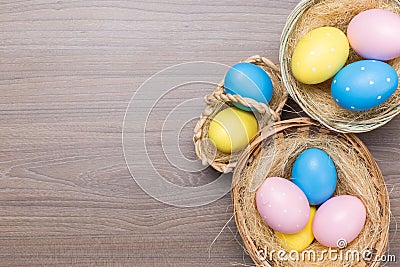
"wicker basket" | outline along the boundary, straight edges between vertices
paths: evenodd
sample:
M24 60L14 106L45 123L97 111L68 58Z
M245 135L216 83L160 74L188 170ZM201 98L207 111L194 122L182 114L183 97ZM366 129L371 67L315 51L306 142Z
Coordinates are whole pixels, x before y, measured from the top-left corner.
M370 131L387 123L400 112L400 87L386 102L375 108L367 111L357 112L348 111L340 107L333 101L330 91L330 87L332 79L320 84L312 85L303 84L297 81L294 77L291 70L291 57L298 41L309 31L316 28L324 26L331 26L336 27L346 32L348 24L354 16L363 11L374 8L381 8L389 10L400 15L400 0L302 0L289 16L281 37L280 56L280 63L283 81L289 93L293 98L309 116L317 120L329 128L341 132L352 132L357 133ZM350 55L347 64L362 59L353 49L350 49ZM400 75L400 57L388 62Z
M236 165L237 159L243 150L230 154L223 153L217 150L208 137L208 129L211 121L215 115L224 109L233 106L231 102L237 102L248 107L251 107L256 118L257 118L260 129L267 125L280 120L280 117L283 107L287 100L288 94L282 83L279 67L269 60L263 57L257 56L253 56L241 62L248 62L260 66L268 74L272 81L273 85L273 95L269 105L264 104L248 98L243 98L238 95L234 95L226 94L224 88L223 81L219 84L213 93L204 97L206 103L206 107L201 116L194 130L194 135L193 139L195 146L197 156L202 160L203 165L209 164L219 172L228 173L232 171Z
M257 266L348 266L378 266L379 262L366 262L362 260L355 262L331 261L327 259L318 262L308 259L304 261L280 261L275 253L269 260L270 253L265 259L263 253L281 249L273 230L266 225L256 209L255 198L256 190L266 177L276 176L289 178L292 166L298 155L305 149L311 147L317 147L326 151L334 161L338 172L338 184L334 195L342 195L347 194L355 196L361 199L367 208L367 217L365 225L359 236L345 248L341 250L344 254L350 249L362 252L368 249L378 255L382 255L387 247L390 215L389 199L387 189L381 173L371 154L362 142L353 134L344 134L329 130L318 123L307 118L298 118L275 123L272 127L264 128L260 134L250 145L250 149L243 153L234 172L232 195L236 223L247 250ZM319 255L326 247L315 241L306 249L315 251Z

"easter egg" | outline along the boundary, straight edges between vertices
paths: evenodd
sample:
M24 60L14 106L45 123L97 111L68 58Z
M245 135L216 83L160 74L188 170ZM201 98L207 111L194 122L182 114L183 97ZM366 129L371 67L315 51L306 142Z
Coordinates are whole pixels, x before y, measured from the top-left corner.
M348 39L352 48L359 54L366 59L389 60L400 56L400 16L387 10L379 9L370 9L355 16L351 21L348 27L347 32Z
M286 234L292 234L298 232L305 227L309 219L310 213L310 207L306 197L299 187L290 181L286 179L278 177L272 177L266 179L259 188L256 193L256 203L258 211L265 222L274 230Z
M258 130L258 124L256 119L252 113L241 110L237 108L231 107L232 108L227 108L219 112L210 123L208 132L208 136L214 143L217 149L225 153L235 152L245 147L256 134Z
M396 90L398 86L398 75L395 69L386 63L374 60L361 60L348 65L338 72L331 84L331 91L334 101L343 108L353 111L364 111L376 107L386 101Z
M317 84L326 81L332 77L344 66L349 54L349 44L346 35L339 29L332 27L321 27L310 31L298 42L293 53L291 62L293 76L299 81L306 84Z
M357 237L363 228L366 220L366 209L362 201L355 196L345 195L342 195L331 198L319 207L315 215L312 228L314 235L318 242L328 247L338 247L343 248Z
M225 93L233 95L239 95L244 98L250 98L258 102L268 104L272 97L273 93L273 87L272 82L270 78L266 72L260 67L254 64L243 62L235 65L229 69L225 76L224 83ZM251 109L239 103L233 103L239 108L248 111Z
M277 236L278 241L282 247L288 251L293 250L300 252L307 248L313 241L314 240L314 236L312 230L312 224L316 210L316 209L313 205L310 209L310 216L307 224L303 229L296 233L292 234L285 234L275 231L275 235Z
M308 200L311 205L318 205L324 202L332 196L336 188L337 180L337 173L334 162L326 152L318 148L309 148L302 152L295 161L292 170L292 180L305 194Z

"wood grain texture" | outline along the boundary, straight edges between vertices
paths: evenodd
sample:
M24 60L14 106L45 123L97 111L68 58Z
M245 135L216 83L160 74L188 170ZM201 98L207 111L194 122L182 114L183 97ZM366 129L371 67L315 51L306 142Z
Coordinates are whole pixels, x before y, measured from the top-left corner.
M212 242L232 215L230 194L207 206L196 208L176 208L161 203L146 195L132 179L124 161L121 136L124 113L133 94L144 81L158 71L175 64L196 60L213 61L230 65L251 55L261 54L277 61L280 34L287 16L296 4L297 0L273 1L202 1L154 0L148 1L108 0L68 1L24 0L20 1L0 1L0 262L0 266L212 266L252 265L252 261L243 250L234 222L231 220L213 245ZM400 256L400 244L395 224L400 218L400 130L398 117L387 125L373 132L360 135L372 152L382 170L390 191L392 210L390 253ZM163 117L154 116L150 128L155 142L149 143L149 153L169 181L184 185L200 185L216 176L211 170L185 178L176 173L160 155L157 133ZM171 96L160 114L167 111L183 100L208 93L212 88L205 87ZM191 137L192 121L182 133L182 148L189 157L195 157ZM291 101L290 106L300 110Z

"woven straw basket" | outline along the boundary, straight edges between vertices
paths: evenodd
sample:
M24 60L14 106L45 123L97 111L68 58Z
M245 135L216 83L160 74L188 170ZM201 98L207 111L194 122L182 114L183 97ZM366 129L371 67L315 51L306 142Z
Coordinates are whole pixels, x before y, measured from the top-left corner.
M341 250L344 256L347 250L366 251L373 251L375 255L382 255L385 251L388 241L389 219L390 213L388 192L381 173L371 154L362 142L353 134L344 134L329 130L318 123L307 118L298 118L285 121L277 122L273 126L264 128L256 139L251 143L249 148L240 158L234 173L232 195L236 223L247 250L257 266L379 266L378 262L364 262L360 255L361 260L347 261L333 261L326 256L323 261L315 261L306 257L299 260L280 261L277 255L272 253L272 257L270 261L271 251L278 251L282 249L279 244L272 229L268 227L256 209L255 198L256 189L266 177L280 176L289 179L293 162L304 149L311 147L317 147L326 151L335 163L338 174L337 188L334 195L352 195L361 199L366 206L367 216L365 226L357 238ZM322 251L328 249L315 241L306 249L315 251L318 260Z
M242 61L254 64L259 66L268 74L272 81L273 85L273 95L269 105L264 104L248 98L243 98L238 95L234 95L226 94L224 88L223 81L219 84L213 93L204 97L206 103L206 107L201 116L194 130L194 135L193 139L195 146L197 156L202 160L203 165L210 165L219 172L228 173L232 171L236 165L237 160L242 151L228 154L217 151L215 147L208 138L208 130L210 123L214 116L224 109L233 106L232 102L237 102L248 107L251 107L261 129L267 125L280 120L280 116L284 105L287 99L288 94L282 83L279 67L269 60L263 57L258 56L254 56Z
M347 27L352 18L359 13L368 9L377 8L387 9L400 15L400 0L302 0L289 16L281 37L280 56L279 55L283 81L289 93L293 98L309 116L317 120L329 128L341 132L352 132L357 133L370 131L387 123L400 112L400 87L386 102L375 108L367 111L357 112L349 111L338 106L333 100L330 93L330 87L332 79L320 84L312 85L303 84L297 81L293 76L291 70L291 57L298 41L309 31L316 28L326 26L330 26L338 28L346 33ZM347 64L363 59L352 49L350 49L350 55ZM400 57L387 62L400 73Z

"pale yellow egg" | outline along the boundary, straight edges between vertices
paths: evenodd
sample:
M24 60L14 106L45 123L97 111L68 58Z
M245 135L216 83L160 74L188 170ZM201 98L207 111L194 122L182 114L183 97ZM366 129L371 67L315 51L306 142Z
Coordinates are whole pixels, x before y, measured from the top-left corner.
M312 224L316 211L316 207L312 206L310 208L310 215L309 220L306 226L300 231L296 233L292 234L285 234L275 231L275 235L276 235L279 242L283 248L289 251L291 250L295 250L299 252L303 251L304 250L313 242L314 238L313 232L312 229Z
M321 27L310 31L298 42L293 53L291 62L293 76L299 81L306 84L317 84L326 81L335 75L345 64L349 55L349 43L345 34L339 29L332 27Z
M244 111L234 107L232 107L223 110L216 115L211 122L209 127L208 136L214 143L218 150L227 153L235 152L245 147L256 134L258 130L258 123L252 112Z

